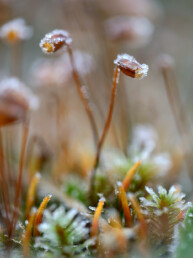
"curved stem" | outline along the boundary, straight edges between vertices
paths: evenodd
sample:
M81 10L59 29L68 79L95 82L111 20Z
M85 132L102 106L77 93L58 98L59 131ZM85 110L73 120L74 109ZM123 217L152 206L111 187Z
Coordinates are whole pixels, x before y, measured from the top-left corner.
M102 135L99 141L96 154L94 163L94 167L92 171L91 179L90 194L92 196L93 196L94 190L94 184L96 172L99 162L101 150L108 132L109 130L112 118L113 111L115 99L116 93L116 89L117 87L120 70L116 65L114 72L113 83L113 85L111 95L111 99L108 113L107 117L103 131Z
M70 59L70 60L72 67L72 73L77 89L78 92L81 100L83 104L89 120L90 122L93 134L94 141L96 146L97 146L98 140L98 135L97 128L93 113L91 106L91 104L88 98L85 93L84 94L85 89L81 83L79 75L77 70L76 67L74 60L72 49L69 45L68 48L67 48Z

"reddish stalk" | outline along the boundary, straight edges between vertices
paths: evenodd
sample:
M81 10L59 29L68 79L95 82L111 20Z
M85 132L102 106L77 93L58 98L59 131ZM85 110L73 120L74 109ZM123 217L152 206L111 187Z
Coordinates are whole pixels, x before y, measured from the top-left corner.
M3 149L2 136L2 132L0 128L0 170L1 184L2 194L4 209L5 209L6 219L7 228L9 228L9 222L10 224L9 217L9 207L10 203L8 189L5 174L5 162Z
M107 117L103 131L102 135L98 143L97 151L96 154L94 162L94 167L92 171L91 177L90 196L93 197L94 193L94 183L96 174L96 170L98 166L100 157L101 150L108 132L109 130L112 118L113 111L114 105L115 100L116 92L118 81L120 70L118 67L119 66L115 66L113 81L113 85L111 95L111 99L108 113Z
M87 95L84 93L85 89L82 85L80 79L75 63L73 54L72 49L70 45L67 45L67 50L69 55L72 68L72 73L77 89L78 93L83 104L89 120L90 122L93 134L94 141L96 146L97 146L98 140L98 133L97 128L92 109L91 104Z
M9 129L7 131L5 136L6 140L6 147L5 154L7 158L6 159L6 170L7 172L9 185L12 185L13 179L13 172L11 168L11 153L10 140L11 142Z
M19 169L19 173L18 180L16 186L15 192L14 209L12 219L12 221L9 233L9 237L12 237L13 232L15 228L16 223L18 215L18 212L20 201L22 186L22 181L24 162L26 145L28 136L28 123L29 122L25 121L23 123L22 137L21 148L20 160Z

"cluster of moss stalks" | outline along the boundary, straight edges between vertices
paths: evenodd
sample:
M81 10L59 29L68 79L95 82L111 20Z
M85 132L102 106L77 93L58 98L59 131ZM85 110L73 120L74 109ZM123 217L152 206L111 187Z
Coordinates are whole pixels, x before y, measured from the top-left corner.
M159 173L161 168L156 166L150 154L145 160L140 160L140 148L139 153L123 155L110 149L109 154L114 153L110 160L101 152L110 127L113 113L115 97L120 73L135 79L142 79L147 75L148 65L138 63L134 57L126 54L118 55L114 63L114 75L109 107L102 132L98 133L97 123L92 109L92 105L87 93L87 88L83 87L76 65L76 60L73 53L72 42L68 32L61 30L55 30L47 35L40 41L40 46L45 53L54 54L58 51L63 50L67 51L72 69L72 73L78 94L81 100L90 124L96 149L93 166L86 180L77 173L71 173L62 183L58 190L36 171L41 171L50 158L43 141L37 137L33 138L29 145L28 165L29 177L26 190L22 192L22 184L24 164L29 127L29 107L26 103L25 94L21 96L19 91L14 92L14 88L0 95L2 101L0 113L2 120L1 127L16 122L22 122L21 152L19 164L19 175L17 179L13 207L9 206L6 199L7 188L2 188L2 192L0 240L1 255L13 257L134 257L181 257L185 252L189 258L192 251L191 243L193 232L193 216L191 204L184 200L185 196L178 185L171 186L168 190L159 185ZM0 145L1 173L1 183L5 181L4 174L6 157L3 151L2 141ZM41 150L39 154L34 154L34 146L39 146ZM10 107L12 105L20 111L19 115L14 113ZM15 39L16 35L12 33L9 37ZM43 197L47 191L51 192ZM4 107L8 107L7 112Z

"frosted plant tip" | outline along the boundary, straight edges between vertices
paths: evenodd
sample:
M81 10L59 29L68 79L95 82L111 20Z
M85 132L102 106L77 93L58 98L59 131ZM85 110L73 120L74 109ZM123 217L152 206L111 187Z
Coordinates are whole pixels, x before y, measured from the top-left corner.
M98 193L97 195L99 196L99 203L101 201L105 202L106 200L102 193Z
M134 57L127 54L120 54L122 55L118 55L116 59L114 60L114 64L118 66L119 68L124 74L133 78L142 79L147 75L149 69L148 65L144 64L142 64L138 63Z
M70 45L72 41L70 37L68 32L63 30L55 30L45 35L43 39L40 42L40 47L44 53L51 54L61 49L63 49L63 47Z
M17 18L17 19L12 20L3 25L0 29L0 37L10 43L17 43L18 41L25 40L26 40L32 37L33 31L31 27L26 25L25 20L21 18Z
M104 196L102 196L101 198L100 196L99 202L105 202L106 200Z

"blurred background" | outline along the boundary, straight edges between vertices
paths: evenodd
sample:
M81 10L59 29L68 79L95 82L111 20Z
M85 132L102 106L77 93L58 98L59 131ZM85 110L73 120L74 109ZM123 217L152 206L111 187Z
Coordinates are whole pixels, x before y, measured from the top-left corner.
M23 42L19 60L15 65L20 67L20 78L40 96L40 106L38 112L33 113L31 125L31 133L41 135L55 154L59 145L67 146L82 155L82 149L92 156L94 151L90 127L82 105L77 95L73 80L69 74L68 62L62 60L61 55L47 56L43 54L39 46L39 42L44 35L54 29L63 29L69 32L73 41L73 48L76 53L77 65L83 83L87 85L93 104L94 113L97 118L98 129L101 134L108 106L114 66L113 62L117 54L126 53L134 56L138 61L149 65L149 72L147 77L141 81L132 79L121 74L117 94L113 124L111 131L112 137L108 137L110 144L123 150L127 148L132 129L137 124L149 124L155 127L159 136L159 148L172 151L179 147L180 138L167 96L158 60L158 56L163 53L169 54L173 59L174 70L183 110L187 117L188 139L191 139L192 116L193 104L192 100L193 92L192 86L193 48L193 2L189 0L118 0L44 0L40 1L20 0L0 0L0 26L13 19L20 17L25 19L26 23L33 28L33 37L27 41ZM10 45L1 39L0 44L0 79L10 76L10 71L12 50ZM59 92L58 96L61 100L63 121L59 132L56 133L57 128L55 115L56 111L55 99L52 95L53 87Z

